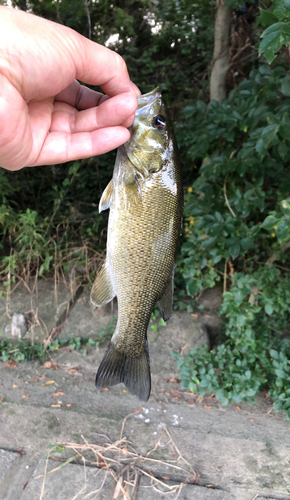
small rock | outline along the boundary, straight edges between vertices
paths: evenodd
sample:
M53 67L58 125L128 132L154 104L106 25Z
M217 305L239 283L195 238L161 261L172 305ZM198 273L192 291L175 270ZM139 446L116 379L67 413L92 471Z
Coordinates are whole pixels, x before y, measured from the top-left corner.
M21 313L14 313L12 318L11 325L11 336L14 337L22 338L26 335L27 331L27 323L26 319L25 314Z

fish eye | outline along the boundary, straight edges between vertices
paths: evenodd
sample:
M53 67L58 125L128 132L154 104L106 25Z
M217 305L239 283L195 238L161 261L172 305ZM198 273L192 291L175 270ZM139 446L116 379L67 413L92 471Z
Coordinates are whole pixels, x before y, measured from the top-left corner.
M164 117L160 115L156 115L153 119L152 123L153 127L157 129L158 130L162 130L164 129L166 125L166 121L165 117Z

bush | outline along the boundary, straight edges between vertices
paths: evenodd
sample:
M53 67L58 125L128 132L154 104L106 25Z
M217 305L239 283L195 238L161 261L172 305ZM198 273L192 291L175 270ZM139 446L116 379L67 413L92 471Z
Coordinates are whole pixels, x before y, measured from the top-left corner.
M190 354L184 357L177 355L183 381L182 385L203 395L207 392L214 392L223 403L242 401L252 402L261 390L267 389L275 401L275 409L285 409L290 419L290 342L283 338L283 332L289 323L290 289L290 260L285 251L289 248L290 210L289 188L290 184L290 80L281 66L273 70L263 65L251 72L249 80L244 81L220 104L214 101L207 105L201 101L183 110L183 119L178 126L178 137L181 148L193 170L197 165L202 164L196 181L188 189L185 201L185 241L182 247L182 270L188 293L193 296L223 280L224 300L219 312L226 319L220 345L208 353L206 349L193 349Z

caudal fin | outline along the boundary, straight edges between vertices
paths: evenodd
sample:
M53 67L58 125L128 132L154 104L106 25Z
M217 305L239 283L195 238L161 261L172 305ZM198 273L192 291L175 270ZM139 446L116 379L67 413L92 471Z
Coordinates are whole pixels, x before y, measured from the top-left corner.
M100 389L115 385L119 383L124 383L126 387L132 394L137 396L140 400L145 401L149 399L151 387L151 379L148 346L147 340L142 354L138 357L129 357L117 350L113 343L109 343L105 354L97 372L95 384L98 389Z

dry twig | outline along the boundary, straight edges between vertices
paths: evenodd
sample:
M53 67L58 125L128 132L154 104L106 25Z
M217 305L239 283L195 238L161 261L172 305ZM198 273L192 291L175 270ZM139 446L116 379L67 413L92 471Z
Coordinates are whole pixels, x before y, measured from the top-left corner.
M139 454L123 434L125 425L128 419L144 408L142 408L126 416L121 427L120 439L113 442L105 435L106 443L102 445L89 443L82 435L83 444L71 443L58 443L57 448L61 447L66 451L71 450L74 454L68 458L61 458L52 456L53 448L47 456L44 473L43 478L40 500L43 498L46 478L48 474L54 473L62 467L71 463L83 464L85 468L85 478L87 467L99 468L99 474L103 468L106 473L105 478L102 482L101 487L94 491L86 494L84 498L97 498L105 486L107 475L110 474L115 484L113 499L117 499L121 493L125 500L136 500L141 475L148 477L151 482L150 487L156 491L165 495L169 493L176 493L177 500L185 483L198 484L198 475L183 456L171 436L166 426L162 427L162 432L152 449L144 456ZM176 458L172 460L159 460L149 456L156 451L158 447L168 448L169 444L174 449ZM172 474L166 474L166 479L172 481L171 484L162 480L162 475L158 473L157 477L151 471L149 467L153 465L164 465L172 470ZM47 473L48 459L56 459L62 463ZM86 491L86 482L84 486L71 500L75 500ZM175 474L178 469L181 477L177 479ZM167 438L165 444L161 443L165 436Z

